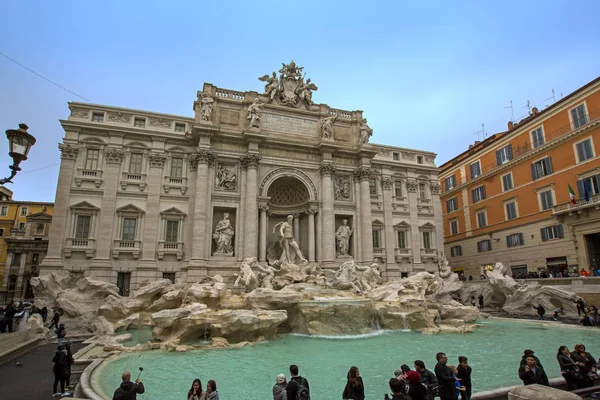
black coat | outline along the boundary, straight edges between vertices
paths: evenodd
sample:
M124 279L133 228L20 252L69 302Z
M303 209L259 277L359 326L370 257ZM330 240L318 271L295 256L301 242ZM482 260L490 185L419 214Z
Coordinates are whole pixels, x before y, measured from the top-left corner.
M300 383L301 384L307 388L310 394L310 390L308 382L306 379L300 376L296 376L291 378L286 387L287 397L288 400L296 400L297 393L299 388Z
M439 393L442 400L454 400L458 399L456 392L456 387L455 383L456 381L452 373L445 363L443 364L438 362L434 369L436 377L438 382L439 388Z
M573 359L568 356L562 353L557 356L557 360L559 364L561 371L570 372L574 371L576 366L575 365Z
M342 399L357 400L365 400L364 390L364 386L363 382L362 377L358 377L360 384L353 386L350 380L348 379L347 383L343 392Z
M539 365L535 367L536 370L534 374L533 370L526 372L525 369L528 365L524 365L519 368L519 378L523 381L524 385L538 384L547 386L551 386L549 384L548 378L543 368Z
M523 355L521 360L520 362L520 366L526 365L527 363L527 358L528 356ZM540 361L538 357L534 356L533 356L536 361L537 365L541 366L543 369L543 366Z
M429 370L425 369L422 371L418 371L421 376L421 383L426 386L428 390L428 394L427 399L433 399L433 389L438 386L438 382L436 377L434 373Z
M457 368L457 377L462 380L460 381L461 385L467 387L471 387L472 385L471 380L471 376L472 368L468 365L467 368L463 368L460 364Z
M580 354L580 353L573 352L572 351L571 356L574 362L580 363L584 363L586 367L577 366L584 375L591 371L592 368L596 368L596 363L594 358L590 353L586 352L585 351L585 356Z
M141 382L136 384L130 381L126 381L121 383L120 387L114 392L113 400L137 400L137 393L141 394L144 393L144 387Z
M426 387L421 383L408 383L407 386L407 393L405 394L409 395L412 400L426 400L428 392Z

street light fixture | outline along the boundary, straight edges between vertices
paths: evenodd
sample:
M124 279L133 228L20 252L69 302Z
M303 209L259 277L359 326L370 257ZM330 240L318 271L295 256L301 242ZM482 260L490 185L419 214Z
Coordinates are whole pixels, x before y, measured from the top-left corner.
M3 185L7 183L12 183L12 180L21 169L19 165L22 161L26 160L31 147L36 143L36 139L27 132L28 126L23 123L19 125L19 129L10 129L6 131L6 135L9 142L9 154L13 160L13 164L9 166L12 174L8 177L0 180L0 185Z

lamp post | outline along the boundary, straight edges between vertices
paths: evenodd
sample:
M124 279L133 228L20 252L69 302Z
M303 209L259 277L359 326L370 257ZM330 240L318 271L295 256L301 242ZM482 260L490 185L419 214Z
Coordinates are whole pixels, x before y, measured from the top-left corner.
M13 164L9 166L12 174L8 177L0 180L0 185L3 185L7 183L12 183L12 180L21 169L19 165L22 161L26 160L31 147L36 143L36 139L27 132L28 126L23 123L19 125L19 129L10 129L6 131L6 135L9 142L9 154L13 160Z

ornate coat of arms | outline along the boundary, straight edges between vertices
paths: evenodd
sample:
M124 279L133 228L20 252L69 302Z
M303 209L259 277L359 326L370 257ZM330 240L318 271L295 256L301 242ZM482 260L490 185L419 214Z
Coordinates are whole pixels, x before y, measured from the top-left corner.
M257 79L265 82L265 93L268 102L277 101L285 105L296 107L305 104L307 108L313 105L312 96L312 92L318 90L318 87L308 79L305 81L302 73L303 67L298 67L292 59L291 64L286 64L282 63L282 67L279 71L279 79L274 71L271 76L265 75Z

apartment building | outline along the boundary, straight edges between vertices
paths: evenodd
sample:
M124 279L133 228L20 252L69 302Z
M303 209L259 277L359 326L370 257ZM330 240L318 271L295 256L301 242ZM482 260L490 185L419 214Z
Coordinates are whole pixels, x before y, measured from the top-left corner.
M455 271L478 277L485 268L499 261L510 266L515 275L548 269L553 272L589 269L595 271L600 268L600 161L598 156L600 149L600 78L597 78L543 110L533 108L529 116L517 123L508 122L508 131L498 133L472 145L464 152L440 166L441 199L443 211L444 243L445 252Z

